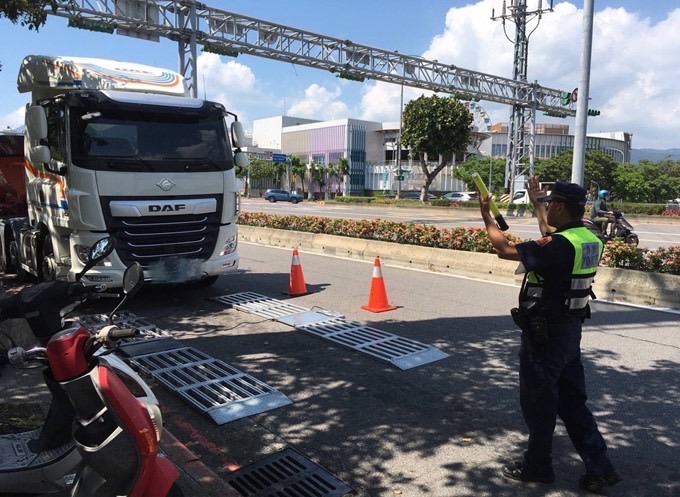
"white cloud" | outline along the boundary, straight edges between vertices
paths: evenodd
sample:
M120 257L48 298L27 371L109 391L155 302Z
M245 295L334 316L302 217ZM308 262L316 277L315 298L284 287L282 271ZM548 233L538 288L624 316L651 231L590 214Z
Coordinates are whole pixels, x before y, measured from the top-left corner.
M12 130L24 125L24 107L22 106L13 112L9 114L0 117L0 130Z
M634 134L634 148L663 148L680 147L676 129L680 120L680 94L677 90L680 73L677 55L680 51L680 9L672 10L664 20L655 24L636 13L627 12L624 8L607 8L595 13L590 86L590 108L601 110L601 115L588 121L588 131L626 131ZM495 6L498 14L499 2L486 0L460 8L451 8L447 13L444 30L433 38L423 57L453 64L461 68L512 78L513 60L513 45L505 36L501 21L490 21L491 7ZM538 27L529 38L528 81L536 81L545 87L570 91L579 85L582 38L583 10L568 2L556 3L554 12L544 14ZM366 84L360 106L360 113L364 119L398 120L399 86L379 83ZM511 111L510 107L488 102L481 103L494 122L507 122ZM405 102L423 92L409 89L405 93ZM514 25L506 21L507 36L514 41ZM559 121L570 124L572 133L575 127L573 119ZM539 122L555 121L539 114Z
M302 99L295 100L287 111L288 115L305 118L311 118L325 120L330 120L350 117L350 112L348 106L339 99L342 94L342 90L338 87L330 89L315 83L306 88Z

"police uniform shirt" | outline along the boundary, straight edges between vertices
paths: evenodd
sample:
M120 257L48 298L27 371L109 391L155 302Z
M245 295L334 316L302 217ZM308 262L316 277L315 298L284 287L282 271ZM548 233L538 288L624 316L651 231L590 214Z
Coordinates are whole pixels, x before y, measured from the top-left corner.
M543 285L543 303L546 316L552 320L566 320L565 294L570 287L570 281L574 264L575 252L573 245L563 237L551 234L538 239L515 245L522 263L527 272L533 271L544 280ZM575 221L564 226L555 233L572 228L584 226L581 221Z

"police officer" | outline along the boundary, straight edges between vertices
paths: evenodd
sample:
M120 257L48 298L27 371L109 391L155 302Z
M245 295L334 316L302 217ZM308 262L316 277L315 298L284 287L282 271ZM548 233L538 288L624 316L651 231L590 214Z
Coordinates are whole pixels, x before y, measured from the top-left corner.
M590 492L602 494L620 479L608 457L606 444L586 403L586 391L584 371L580 356L580 344L583 319L590 317L589 301L592 283L603 248L602 242L584 227L581 221L586 203L586 190L577 184L557 181L550 195L544 197L538 186L538 178L532 177L529 186L530 198L535 207L540 229L545 236L536 240L515 244L509 241L497 227L490 211L490 199L480 197L480 210L491 242L500 258L520 261L526 273L519 298L519 307L513 310L513 317L522 330L520 353L520 406L529 431L528 446L523 459L504 467L502 472L505 477L516 481L550 483L554 481L551 455L553 434L557 416L561 418L573 444L585 464L586 472L579 480L579 487Z

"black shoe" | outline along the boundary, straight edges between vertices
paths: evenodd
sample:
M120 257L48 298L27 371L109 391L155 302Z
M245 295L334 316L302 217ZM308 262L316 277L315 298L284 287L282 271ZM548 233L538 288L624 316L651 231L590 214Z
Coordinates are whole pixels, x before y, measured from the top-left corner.
M616 473L602 476L600 475L587 474L582 476L579 480L579 487L588 492L603 495L607 495L607 489L612 486L621 481L621 477Z
M555 477L553 472L542 474L543 473L538 473L527 466L525 466L523 462L518 461L503 467L502 472L503 476L510 479L523 482L531 482L550 483L554 482Z

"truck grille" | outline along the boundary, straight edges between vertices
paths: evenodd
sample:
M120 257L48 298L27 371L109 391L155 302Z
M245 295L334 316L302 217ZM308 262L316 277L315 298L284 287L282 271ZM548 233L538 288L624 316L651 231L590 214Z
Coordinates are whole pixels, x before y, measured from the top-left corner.
M145 269L154 264L168 258L180 258L200 261L208 259L214 251L220 226L220 215L222 208L222 198L218 197L217 212L207 214L191 215L133 217L112 217L107 203L114 199L108 198L103 206L110 234L116 239L117 252L123 263L127 265L134 261L140 262Z

